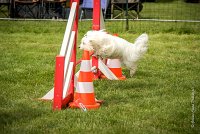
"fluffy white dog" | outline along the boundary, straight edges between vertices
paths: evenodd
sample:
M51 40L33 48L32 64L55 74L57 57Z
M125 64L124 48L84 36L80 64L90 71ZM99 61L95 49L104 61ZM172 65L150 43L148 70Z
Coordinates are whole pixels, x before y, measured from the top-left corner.
M80 48L81 49L87 50L90 51L94 51L94 54L103 58L116 59L120 59L123 64L130 70L130 76L132 76L134 75L137 68L137 62L146 52L148 48L147 44L148 40L148 35L144 33L145 34L140 35L135 41L134 44L127 41L119 37L108 34L106 32L102 31L88 31L82 39L81 41Z

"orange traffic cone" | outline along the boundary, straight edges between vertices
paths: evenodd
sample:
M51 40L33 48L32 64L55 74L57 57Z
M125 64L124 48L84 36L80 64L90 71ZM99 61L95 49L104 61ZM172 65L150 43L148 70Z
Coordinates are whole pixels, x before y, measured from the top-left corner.
M68 105L72 108L80 108L84 110L85 109L95 109L100 107L100 104L95 101L95 97L93 83L93 73L92 75L90 60L89 51L84 51L81 63L80 72L78 78L77 87L74 96L74 100Z
M107 61L107 65L109 69L113 72L113 75L114 73L116 77L120 80L125 80L126 78L126 77L122 75L122 71L121 64L119 59L108 59ZM105 78L107 78L103 75L100 77Z

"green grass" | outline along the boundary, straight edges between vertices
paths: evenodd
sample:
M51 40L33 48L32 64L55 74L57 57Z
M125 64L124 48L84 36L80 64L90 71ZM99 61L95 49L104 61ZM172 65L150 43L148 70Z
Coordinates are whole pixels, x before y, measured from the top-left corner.
M199 15L200 9L200 3L187 3L183 1L185 0L172 0L172 2L168 2L164 3L160 2L155 3L149 2L151 3L145 2L143 5L143 9L140 14L141 18L150 19L160 19L177 20L200 20L200 13Z
M99 80L94 82L96 98L106 100L99 109L85 112L78 109L69 109L53 112L51 102L43 102L37 100L53 87L55 62L55 57L59 52L62 41L65 28L66 22L32 21L0 21L0 93L0 133L71 133L100 133L104 134L129 133L157 133L172 134L176 133L185 134L197 134L200 130L200 110L200 81L200 35L198 30L191 30L187 32L183 29L176 30L171 23L160 23L156 26L159 31L154 30L154 27L144 28L138 28L144 26L148 27L153 23L140 22L142 23L132 22L135 29L127 32L123 31L122 27L117 27L122 22L107 22L108 31L112 33L118 32L120 36L132 42L137 36L143 32L149 33L149 50L143 59L141 60L135 77L130 78L128 70L124 68L123 71L128 80L122 81ZM82 22L79 26L79 30L78 43L87 30L91 29L91 22ZM192 90L195 90L195 98L194 102L195 106L194 119L195 119L194 128L191 128L192 114ZM81 53L78 49L78 57L80 58Z

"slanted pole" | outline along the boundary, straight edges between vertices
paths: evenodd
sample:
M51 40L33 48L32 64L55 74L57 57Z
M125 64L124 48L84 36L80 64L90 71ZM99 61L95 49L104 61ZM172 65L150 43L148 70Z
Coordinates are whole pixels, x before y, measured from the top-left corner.
M74 78L76 66L76 55L77 51L76 53L77 43L78 27L79 15L79 11L78 13L79 8L80 0L71 0L71 4L73 2L77 2L76 11L77 9L75 21L73 26L73 30L71 30L75 32L74 47L72 53L71 62L75 63L73 65L73 70L71 79L70 86L68 91L68 95L73 96L74 94ZM73 98L72 99L73 101Z

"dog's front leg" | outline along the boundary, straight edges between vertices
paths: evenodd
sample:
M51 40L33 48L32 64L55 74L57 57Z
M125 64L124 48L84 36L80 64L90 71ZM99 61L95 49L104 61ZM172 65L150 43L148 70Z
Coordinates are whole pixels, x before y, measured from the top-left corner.
M133 67L130 68L130 76L133 77L137 69L137 65L135 64L131 66Z

